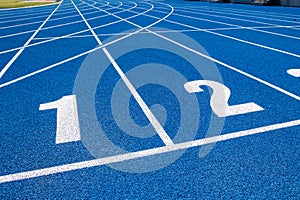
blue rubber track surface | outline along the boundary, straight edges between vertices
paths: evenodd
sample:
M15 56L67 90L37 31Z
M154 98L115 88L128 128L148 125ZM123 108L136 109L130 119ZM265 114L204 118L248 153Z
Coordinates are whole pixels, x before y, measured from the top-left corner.
M300 199L300 12L300 8L276 7L235 4L224 4L178 0L140 1L63 0L59 3L46 6L16 9L0 9L0 199ZM255 104L257 109L239 108L243 113L221 116L218 112L237 105L246 105ZM158 121L165 132L160 131L146 113L142 101ZM73 101L63 104L57 103L50 108L42 109L43 105L65 98L72 97ZM198 91L190 93L184 84L199 80ZM58 143L58 134L63 134L67 140ZM69 110L60 112L61 107L73 108L74 113ZM227 88L230 92L226 102L224 95ZM70 117L79 123L73 127ZM64 127L62 133L58 133L60 124ZM133 91L127 83L127 79L132 83ZM204 80L219 85L214 87ZM142 100L136 98L133 89Z

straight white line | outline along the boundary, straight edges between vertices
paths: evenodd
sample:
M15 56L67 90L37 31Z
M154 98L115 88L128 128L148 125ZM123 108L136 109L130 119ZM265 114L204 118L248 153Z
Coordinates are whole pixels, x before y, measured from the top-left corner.
M0 80L6 72L15 61L28 45L37 34L40 30L46 23L51 17L59 7L63 1L63 0L58 4L58 5L48 17L34 33L27 41L24 45L14 56L1 71L0 74Z
M186 149L205 145L219 142L238 138L276 130L281 129L292 127L300 125L300 120L296 120L288 122L280 123L256 128L247 130L230 133L212 137L186 142L155 148L141 151L129 153L113 156L86 161L68 164L46 168L35 170L6 175L0 176L0 184L34 178L44 176L60 173L83 169L105 165L115 163L151 156Z
M243 71L233 67L227 64L209 56L202 53L184 45L171 39L159 34L152 31L148 29L145 29L145 30L150 32L157 36L166 40L183 48L189 51L208 59L225 67L232 70L237 72L247 77L257 81L266 85L280 92L298 100L300 100L300 97L296 95L277 86L263 80L254 76ZM126 22L131 24L139 28L140 28L140 26L134 23L127 20L125 20ZM177 24L181 24L182 23L173 22L169 20L165 19L164 21L169 21L169 22ZM146 16L157 18L147 14L143 14ZM118 18L122 19L122 18L118 16L112 15ZM205 31L205 32L214 33L214 32L209 31ZM203 29L200 29L196 28L196 29L201 30ZM132 12L134 11L129 11ZM296 56L298 56L300 57L299 55Z
M116 70L128 88L148 119L162 140L166 145L169 145L174 144L173 142L164 129L160 123L154 115L150 109L138 93L132 84L126 76L125 74L105 47L102 49ZM83 19L99 45L103 45L101 41L96 34L93 29L82 14L73 1L74 0L71 0L71 1L78 12L82 18ZM103 11L106 12L108 11Z

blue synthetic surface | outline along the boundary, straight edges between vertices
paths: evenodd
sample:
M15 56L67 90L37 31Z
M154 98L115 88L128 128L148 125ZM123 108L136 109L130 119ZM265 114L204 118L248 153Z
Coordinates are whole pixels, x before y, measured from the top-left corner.
M217 143L210 153L203 158L199 158L199 147L190 148L177 160L164 168L146 173L131 173L119 171L105 165L0 184L0 199L185 199L300 199L300 125L290 127L225 141ZM276 7L230 4L217 4L202 2L192 2L180 0L150 1L112 1L107 6L105 1L89 0L84 1L104 10L100 11L77 0L73 0L86 19L98 17L87 21L92 27L96 27L95 32L103 42L114 34L135 30L138 28L116 17L127 18L131 22L144 27L162 18L174 8L174 12L170 17L154 26L180 31L196 41L215 59L227 64L292 93L300 97L300 79L287 74L287 69L300 69L300 8ZM64 0L56 12L36 35L29 45L44 42L26 48L0 80L0 176L90 160L94 159L82 141L55 144L56 128L56 110L39 111L39 105L57 100L64 96L72 95L77 73L88 54L16 82L6 85L12 81L74 56L95 48L98 44L70 0ZM298 100L264 84L216 63L224 84L231 90L230 105L254 102L263 107L263 111L227 117L221 134L226 134L300 119L300 105ZM112 142L127 151L137 151L159 147L164 145L158 135L143 139L127 135L114 120L111 108L111 95L116 84L121 79L111 64L99 79L95 95L95 108L99 124ZM3 52L15 48L21 48L43 22L58 5L40 7L0 10L0 71L18 51ZM189 81L203 78L189 62L171 52L150 48L129 52L115 59L125 73L138 66L147 63L160 63L171 67L180 73ZM137 89L148 106L162 105L166 110L165 129L173 139L180 125L181 113L176 96L168 88L152 84L147 84ZM195 134L195 139L205 138L212 111L210 107L210 95L208 87L203 87L204 92L195 94L199 104L200 113L198 130ZM147 126L149 122L135 100L131 97L128 108L133 121L140 126ZM250 27L260 30L296 37L292 38L245 29L237 26ZM176 34L162 32L161 35L176 41ZM29 30L34 32L8 37L3 36ZM5 28L5 27L41 21L36 24ZM155 7L144 15L134 16L147 10ZM196 32L193 27L206 30ZM71 37L57 38L72 33ZM109 25L106 24L116 21L120 22ZM116 16L106 14L114 12ZM122 37L122 33L113 37ZM146 15L156 16L156 19ZM68 23L72 24L56 27ZM276 27L273 25L290 27ZM279 52L274 49L287 52Z

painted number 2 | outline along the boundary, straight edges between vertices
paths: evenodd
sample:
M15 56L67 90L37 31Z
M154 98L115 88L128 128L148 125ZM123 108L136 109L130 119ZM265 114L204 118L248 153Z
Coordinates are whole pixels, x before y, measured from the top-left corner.
M256 104L252 102L243 104L229 106L228 103L231 93L229 88L222 84L214 81L204 80L196 80L198 81L193 81L189 82L184 85L185 89L190 93L202 92L205 91L201 89L200 86L206 86L210 87L213 91L210 101L210 105L214 113L219 117L225 117L243 114L260 111L264 110L263 108Z

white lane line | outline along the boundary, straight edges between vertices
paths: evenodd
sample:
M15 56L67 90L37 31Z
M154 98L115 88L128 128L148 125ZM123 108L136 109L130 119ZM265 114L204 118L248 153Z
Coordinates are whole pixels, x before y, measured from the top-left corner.
M23 13L22 12L20 13L19 11L17 12L4 14L3 11L0 10L1 14L0 19L1 21L5 19L9 19L13 18L18 19L22 19L22 18L34 15L34 16L46 14L52 11L54 9L50 9L50 8L46 10L35 11Z
M229 8L223 8L223 10L228 10L236 13L240 13L245 14L245 13L249 14L253 13L254 15L252 16L261 15L259 16L270 17L277 17L291 19L299 18L300 16L300 15L290 14L281 13L269 12L270 11L266 12L263 12L251 10L240 9L240 10ZM210 7L210 9L214 9L216 10L217 8Z
M159 33L174 33L183 32L181 33L188 32L202 32L201 30L189 29L185 29L179 30L179 29L177 30L165 30L157 31L153 30L154 32ZM205 30L211 31L228 30L244 30L244 28L236 27L230 27L228 28L216 28L202 29ZM98 37L105 36L122 36L127 34L129 33L108 33L106 34L97 34ZM80 38L89 37L93 37L93 35L88 35L88 34L86 35L77 35L67 37L67 39ZM57 37L43 37L39 38L35 38L32 40L48 40L56 38ZM249 28L258 28L269 29L278 28L280 27L270 26L267 26L263 27L246 27ZM138 34L152 34L147 31L143 31ZM114 14L116 14L115 12Z
M40 21L36 21L22 24L18 24L9 26L0 27L0 30L5 29L15 28L18 27L22 26L23 27L29 25L37 24L43 22L44 20ZM51 22L60 20L65 19L69 19L78 17L78 15L73 15L69 16L61 17L53 19L49 19L48 22ZM91 12L86 14L92 14L97 12L99 11L95 11ZM43 28L42 30L44 30L49 27L45 27L47 28ZM77 10L73 11L76 12L76 11ZM62 25L64 24L59 24ZM80 21L82 21L81 19ZM74 20L73 22L75 22ZM35 31L34 29L33 31Z
M247 136L254 135L262 133L266 133L270 131L292 127L300 125L300 120L293 121L275 124L242 131L234 132L217 136L182 143L174 144L166 146L135 152L118 155L86 161L68 164L46 168L36 170L28 171L0 176L0 184L6 183L45 176L60 173L83 169L121 162L160 154L191 148L229 140Z
M43 15L36 13L31 14L26 16L26 18L22 17L11 20L3 21L1 20L0 24L2 23L6 23L6 24L10 22L18 22L28 20L44 17L47 17L49 12L42 12L46 14L44 15ZM75 11L72 7L73 11L68 11L68 12L64 9L63 9L63 13L59 13L62 12L62 11L58 10L56 13L57 16L69 14L74 13L76 13L76 9ZM22 25L33 24L31 23L25 23L21 24L13 25L5 27L1 27L0 29L8 28L22 26ZM73 16L74 15L67 15L69 16L54 18L56 19L50 19L49 22L52 21L54 21L60 19L69 18ZM32 17L27 17L31 15L35 15ZM87 10L93 10L91 9L84 9ZM10 17L4 17L7 18L12 18ZM37 21L40 22L44 22L42 21ZM62 9L61 6L60 8ZM71 9L66 9L69 10ZM36 21L35 22L36 24Z
M255 46L266 49L277 52L288 55L295 57L300 58L300 55L290 52L275 48L260 44L253 42L252 42L245 40L234 37L219 33L211 31L206 30L196 27L181 23L173 21L174 20L164 20L166 21L175 24L183 26L197 30L198 30L209 33L215 35L225 38L226 38L240 42Z
M159 34L152 31L148 29L145 29L145 30L150 32L159 37L166 40L183 48L198 55L210 60L225 67L241 74L247 77L257 81L266 85L278 91L291 97L295 99L300 100L300 97L294 94L275 85L263 80L245 72L227 64L223 62L211 57L184 45L171 39ZM131 24L139 28L142 27L130 21L126 20L125 19L126 22ZM143 14L146 16L157 18L147 14ZM167 21L171 22L173 21L168 20L166 19L163 21ZM172 23L178 24L182 24L180 23L174 22ZM116 16L114 17L120 18L122 18L118 16ZM213 33L215 32L207 31L205 32L209 32ZM196 29L201 30L203 29L198 29L198 28ZM132 12L134 11L129 11Z
M274 25L281 26L283 25L270 23L259 21L256 20L258 19L253 20L242 18L246 15L240 14L225 13L221 11L204 10L195 10L191 9L191 10L188 11L190 12L202 14L204 14L203 12L209 13L213 13L221 15L222 18L226 18L229 19L242 21L254 23L261 24L270 25ZM228 14L227 15L237 16L237 18L226 16L223 15L226 14L224 15ZM293 27L294 25L289 28L291 29L300 30L298 29ZM181 10L180 8L179 10ZM208 15L207 13L206 15Z
M240 18L243 20L246 20L246 18L254 18L255 20L260 19L271 21L276 21L283 22L291 24L298 24L299 26L300 22L291 21L275 19L274 18L270 19L272 18L266 18L254 16L248 15L240 14L224 12L220 11L221 10L215 11L205 10L204 12L216 13L228 15L241 17ZM189 10L197 11L199 10L191 9ZM266 23L265 21L263 22L259 22L262 23ZM295 28L295 30L300 30L296 28ZM258 23L258 21L255 22ZM250 21L252 21L251 19ZM293 27L292 29L294 29Z
M0 27L0 30L5 29L13 28L17 27L22 26L30 25L43 22L43 20L41 21L36 21L27 23L12 25L4 27ZM70 15L72 16L68 16L60 17L53 19L49 19L48 22L51 22L63 19L67 19L66 18L68 19L73 18L78 16ZM72 11L72 13L75 12L77 11ZM46 16L48 16L47 14Z
M203 18L195 17L187 15L178 14L174 14L175 16L179 16L194 19L204 21L206 21L214 23L226 25L231 26L239 27L242 29L246 29L258 32L261 32L269 34L283 37L287 37L288 38L300 40L300 37L293 36L284 34L276 33L277 32L272 32L264 30L257 29L255 28L247 27L236 24L232 24L226 23L219 21L211 20ZM240 19L235 18L227 17L219 15L213 15L201 13L201 15L211 16L215 17L226 18L232 19L230 20L245 21ZM179 11L182 12L190 13L192 12L186 11L181 11L183 10ZM272 24L268 24L268 25L272 25L276 27L279 25ZM253 23L257 23L255 22L253 21Z
M61 3L57 5L57 6L53 11L48 17L34 33L27 41L24 45L14 56L6 65L0 72L0 80L6 72L11 66L15 61L21 54L28 45L37 34L40 30L47 22L49 20L59 7L63 1L61 1Z
M48 14L44 14L46 15L41 15L33 17L25 18L16 19L4 21L1 21L0 24L6 24L12 22L17 22L29 20L36 20L38 18L43 18L49 16ZM76 11L70 11L72 12L68 12L59 14L59 15L63 15L75 12Z
M105 47L101 50L103 50L105 54L112 64L128 88L135 99L136 100L143 111L147 118L150 122L160 137L165 144L168 145L174 144L172 140L168 135L160 123L154 115L148 106L136 90L135 88L117 63ZM73 1L74 0L71 0L71 1L78 12L82 18L83 19L99 45L103 45L101 41L96 34L93 29L82 14ZM103 11L106 12L108 11Z
M124 39L130 36L138 33L143 31L150 27L155 25L157 23L154 23L142 29L129 34L116 40L103 45L93 49L77 55L77 56L72 57L57 63L44 68L28 74L7 82L0 85L0 89L23 80L33 76L49 70L58 66L62 64L76 59L80 57L88 54L102 48ZM222 62L210 57L207 57L207 59L211 60L223 66L239 73L246 76L247 77L257 81L266 85L280 92L298 100L300 100L300 97L279 87L261 79L240 70ZM201 56L207 56L195 51L195 50L185 46L182 47L186 49ZM169 42L173 42L175 44L178 42L170 40L172 41ZM162 20L168 17L167 15L166 17L162 18ZM182 45L178 43L177 45L183 46Z
M234 13L250 14L253 13L255 17L255 13L257 15L263 16L276 17L290 18L291 19L295 18L300 17L300 15L290 14L283 13L269 12L270 11L265 12L257 11L252 9L252 10L247 9L243 9L239 8L240 9L227 8L223 7L222 10L223 11L225 12L230 11ZM201 6L200 9L213 10L220 10L222 9L212 6ZM184 7L187 9L195 9L195 7ZM180 8L182 7L178 7L176 8Z
M215 32L203 29L189 25L178 22L174 22L176 21L166 19L165 21L168 22L182 26L193 29L205 32L222 37L237 41L251 45L256 46L262 48L263 48L274 51L288 55L295 57L300 58L300 55L286 51L271 47L267 46L252 42L245 40L230 36ZM145 14L143 15L146 16L154 18L158 18L156 17L151 15ZM129 11L132 12L134 11ZM159 12L161 11L156 11ZM164 13L166 12L161 12ZM174 15L176 15L175 13Z
M43 41L31 44L27 46L27 48L43 44L49 42L50 42L61 39L70 37L71 36L82 33L90 31L88 30L90 29L86 29L81 31L80 31L65 35L57 37L53 37L53 38L46 41ZM93 28L94 30L108 26L121 22L125 20L119 20L117 21L116 21L102 25L98 26ZM3 54L15 51L20 49L23 47L12 48L14 49L5 50L0 52L0 55ZM153 9L153 7L145 11L129 17L124 19L128 19L136 17L143 14L144 13L149 11ZM134 6L130 8L123 10L126 11L128 11L135 8L137 5L138 4L134 4ZM119 11L122 12L124 12L123 11Z
M55 28L60 27L67 25L79 23L84 21L82 20L76 20L78 21L74 21L62 24L51 26L45 27L40 30L42 31L47 30ZM3 38L11 37L20 35L28 33L33 32L36 30L34 29L35 30L30 30L22 32L10 34L8 35L0 36L0 39ZM4 27L0 28L0 29L13 28L20 26L25 27L23 26L28 25L37 24L42 22L44 21L40 21L36 22L23 24L20 24L8 27ZM87 20L90 20L102 18L107 16L109 15L102 15L104 16L99 16L90 18ZM74 16L68 17L69 16L55 19L56 20L68 18L68 19L72 18L77 17L79 16ZM86 13L86 15L91 14L93 14L99 12L98 9L97 11L89 12L91 13ZM49 22L52 21L55 21L51 19L47 21ZM122 12L126 12L124 11L120 11L117 13ZM115 8L111 8L109 9L113 9ZM56 37L52 37L50 38L54 38ZM35 39L36 38L32 39L35 40Z

